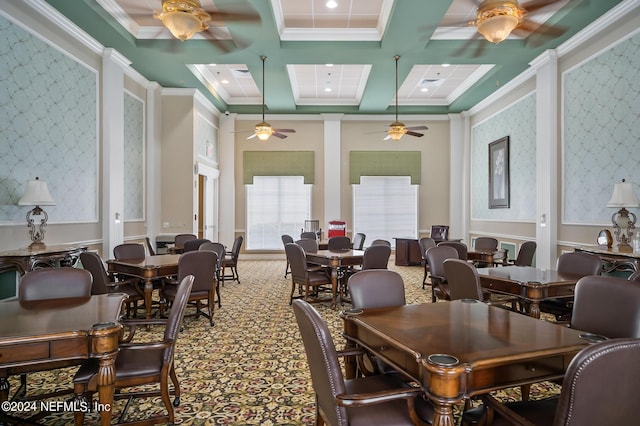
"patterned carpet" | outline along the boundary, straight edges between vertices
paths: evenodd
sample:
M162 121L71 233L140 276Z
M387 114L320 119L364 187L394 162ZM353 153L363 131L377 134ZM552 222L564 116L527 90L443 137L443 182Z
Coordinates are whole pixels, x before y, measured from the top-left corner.
M222 308L214 310L215 326L210 328L207 318L186 317L183 330L178 341L175 365L182 392L181 404L176 410L176 424L189 425L313 425L315 420L314 396L304 353L294 316L288 302L291 283L290 278L284 279L285 261L241 261L238 266L242 284L228 283L221 288ZM75 367L47 373L29 374L30 393L41 392L70 387ZM407 303L425 303L431 300L430 290L421 289L423 269L419 267L397 267L390 262L390 269L400 272L405 282ZM164 411L161 401L157 398L134 403L129 410L129 418L158 415ZM332 310L328 304L316 304L317 308L328 323L339 348L343 340L340 336L342 327L338 309ZM41 420L50 425L65 425L74 422L71 413L55 413ZM531 387L532 399L556 390L552 385ZM159 335L159 329L138 333L137 339L143 341ZM515 389L499 393L502 398L519 399L519 391ZM98 416L90 413L86 419L86 424L98 424ZM125 401L118 401L113 412L116 419ZM15 377L10 380L13 389L18 385ZM186 314L194 311L189 307Z

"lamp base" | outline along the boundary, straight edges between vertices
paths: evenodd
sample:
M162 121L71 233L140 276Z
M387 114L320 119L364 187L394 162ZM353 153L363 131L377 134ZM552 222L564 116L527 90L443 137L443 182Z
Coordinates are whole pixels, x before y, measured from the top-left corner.
M35 241L30 244L28 248L31 251L38 251L46 249L46 245L44 242L40 241Z
M626 242L620 242L617 246L617 250L618 252L627 253L632 253L633 251L633 247Z

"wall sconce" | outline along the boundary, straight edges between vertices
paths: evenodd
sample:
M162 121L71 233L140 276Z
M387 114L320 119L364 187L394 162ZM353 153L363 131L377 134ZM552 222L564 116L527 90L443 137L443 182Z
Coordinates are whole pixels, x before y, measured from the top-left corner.
M26 217L27 225L30 229L30 236L33 243L29 246L29 250L44 249L46 246L43 241L48 217L47 213L39 206L52 206L56 204L49 192L46 182L36 177L35 180L28 181L25 192L21 199L18 201L18 205L22 206L26 205L31 206L35 206L32 210L28 211ZM36 226L33 216L41 216L40 224Z
M635 208L640 207L640 202L633 188L632 184L627 182L623 179L621 183L615 183L612 196L606 207L615 208L620 208L620 210L612 215L612 221L614 228L614 233L618 242L618 251L623 252L631 252L634 250L629 243L634 233L632 229L635 229L636 217L634 213L629 212L626 208Z

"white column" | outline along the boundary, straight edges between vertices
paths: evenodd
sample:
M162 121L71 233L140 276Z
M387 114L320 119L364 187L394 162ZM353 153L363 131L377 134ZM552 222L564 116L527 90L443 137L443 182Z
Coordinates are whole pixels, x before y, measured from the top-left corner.
M124 232L123 206L124 168L124 68L128 67L130 62L115 50L108 48L103 52L102 65L102 109L101 113L102 121L102 157L103 177L102 194L103 206L102 213L103 235L103 256L108 257L112 256L114 246L123 242Z
M161 193L161 116L162 100L161 93L162 87L156 82L150 82L147 86L147 92L146 103L147 107L146 116L146 181L145 186L147 235L150 239L152 244L155 244L155 237L160 231Z
M470 134L470 125L468 113L460 114L449 114L450 126L450 182L449 221L450 231L449 235L468 240L468 231L470 211L469 210L469 200Z
M559 86L557 56L556 51L548 50L531 63L536 71L536 145L537 217L536 238L537 242L536 265L541 268L555 268L557 257L557 239L558 221L560 217L558 207L558 142Z
M235 237L235 133L235 121L237 114L231 113L229 116L225 115L220 115L219 144L219 167L220 171L219 188L219 218L218 216L219 241L223 241L229 244L234 241Z
M326 237L327 233L327 223L332 220L348 219L341 217L341 165L342 161L341 156L341 120L344 114L322 114L324 121L324 220L321 220L320 226L323 230Z

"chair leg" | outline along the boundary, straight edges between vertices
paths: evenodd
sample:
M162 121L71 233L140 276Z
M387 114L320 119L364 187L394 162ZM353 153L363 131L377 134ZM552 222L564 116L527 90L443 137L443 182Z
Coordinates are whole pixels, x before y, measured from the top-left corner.
M177 408L180 404L180 397L181 393L177 376L175 370L174 365L172 365L169 374L174 387L174 391L175 397L174 396L173 406Z
M164 375L161 380L160 388L161 398L163 402L168 413L168 423L173 424L174 420L174 409L172 403L170 399L169 390L169 386L167 378Z
M284 277L287 278L287 277L290 272L289 273L290 267L290 265L288 261L286 265Z

